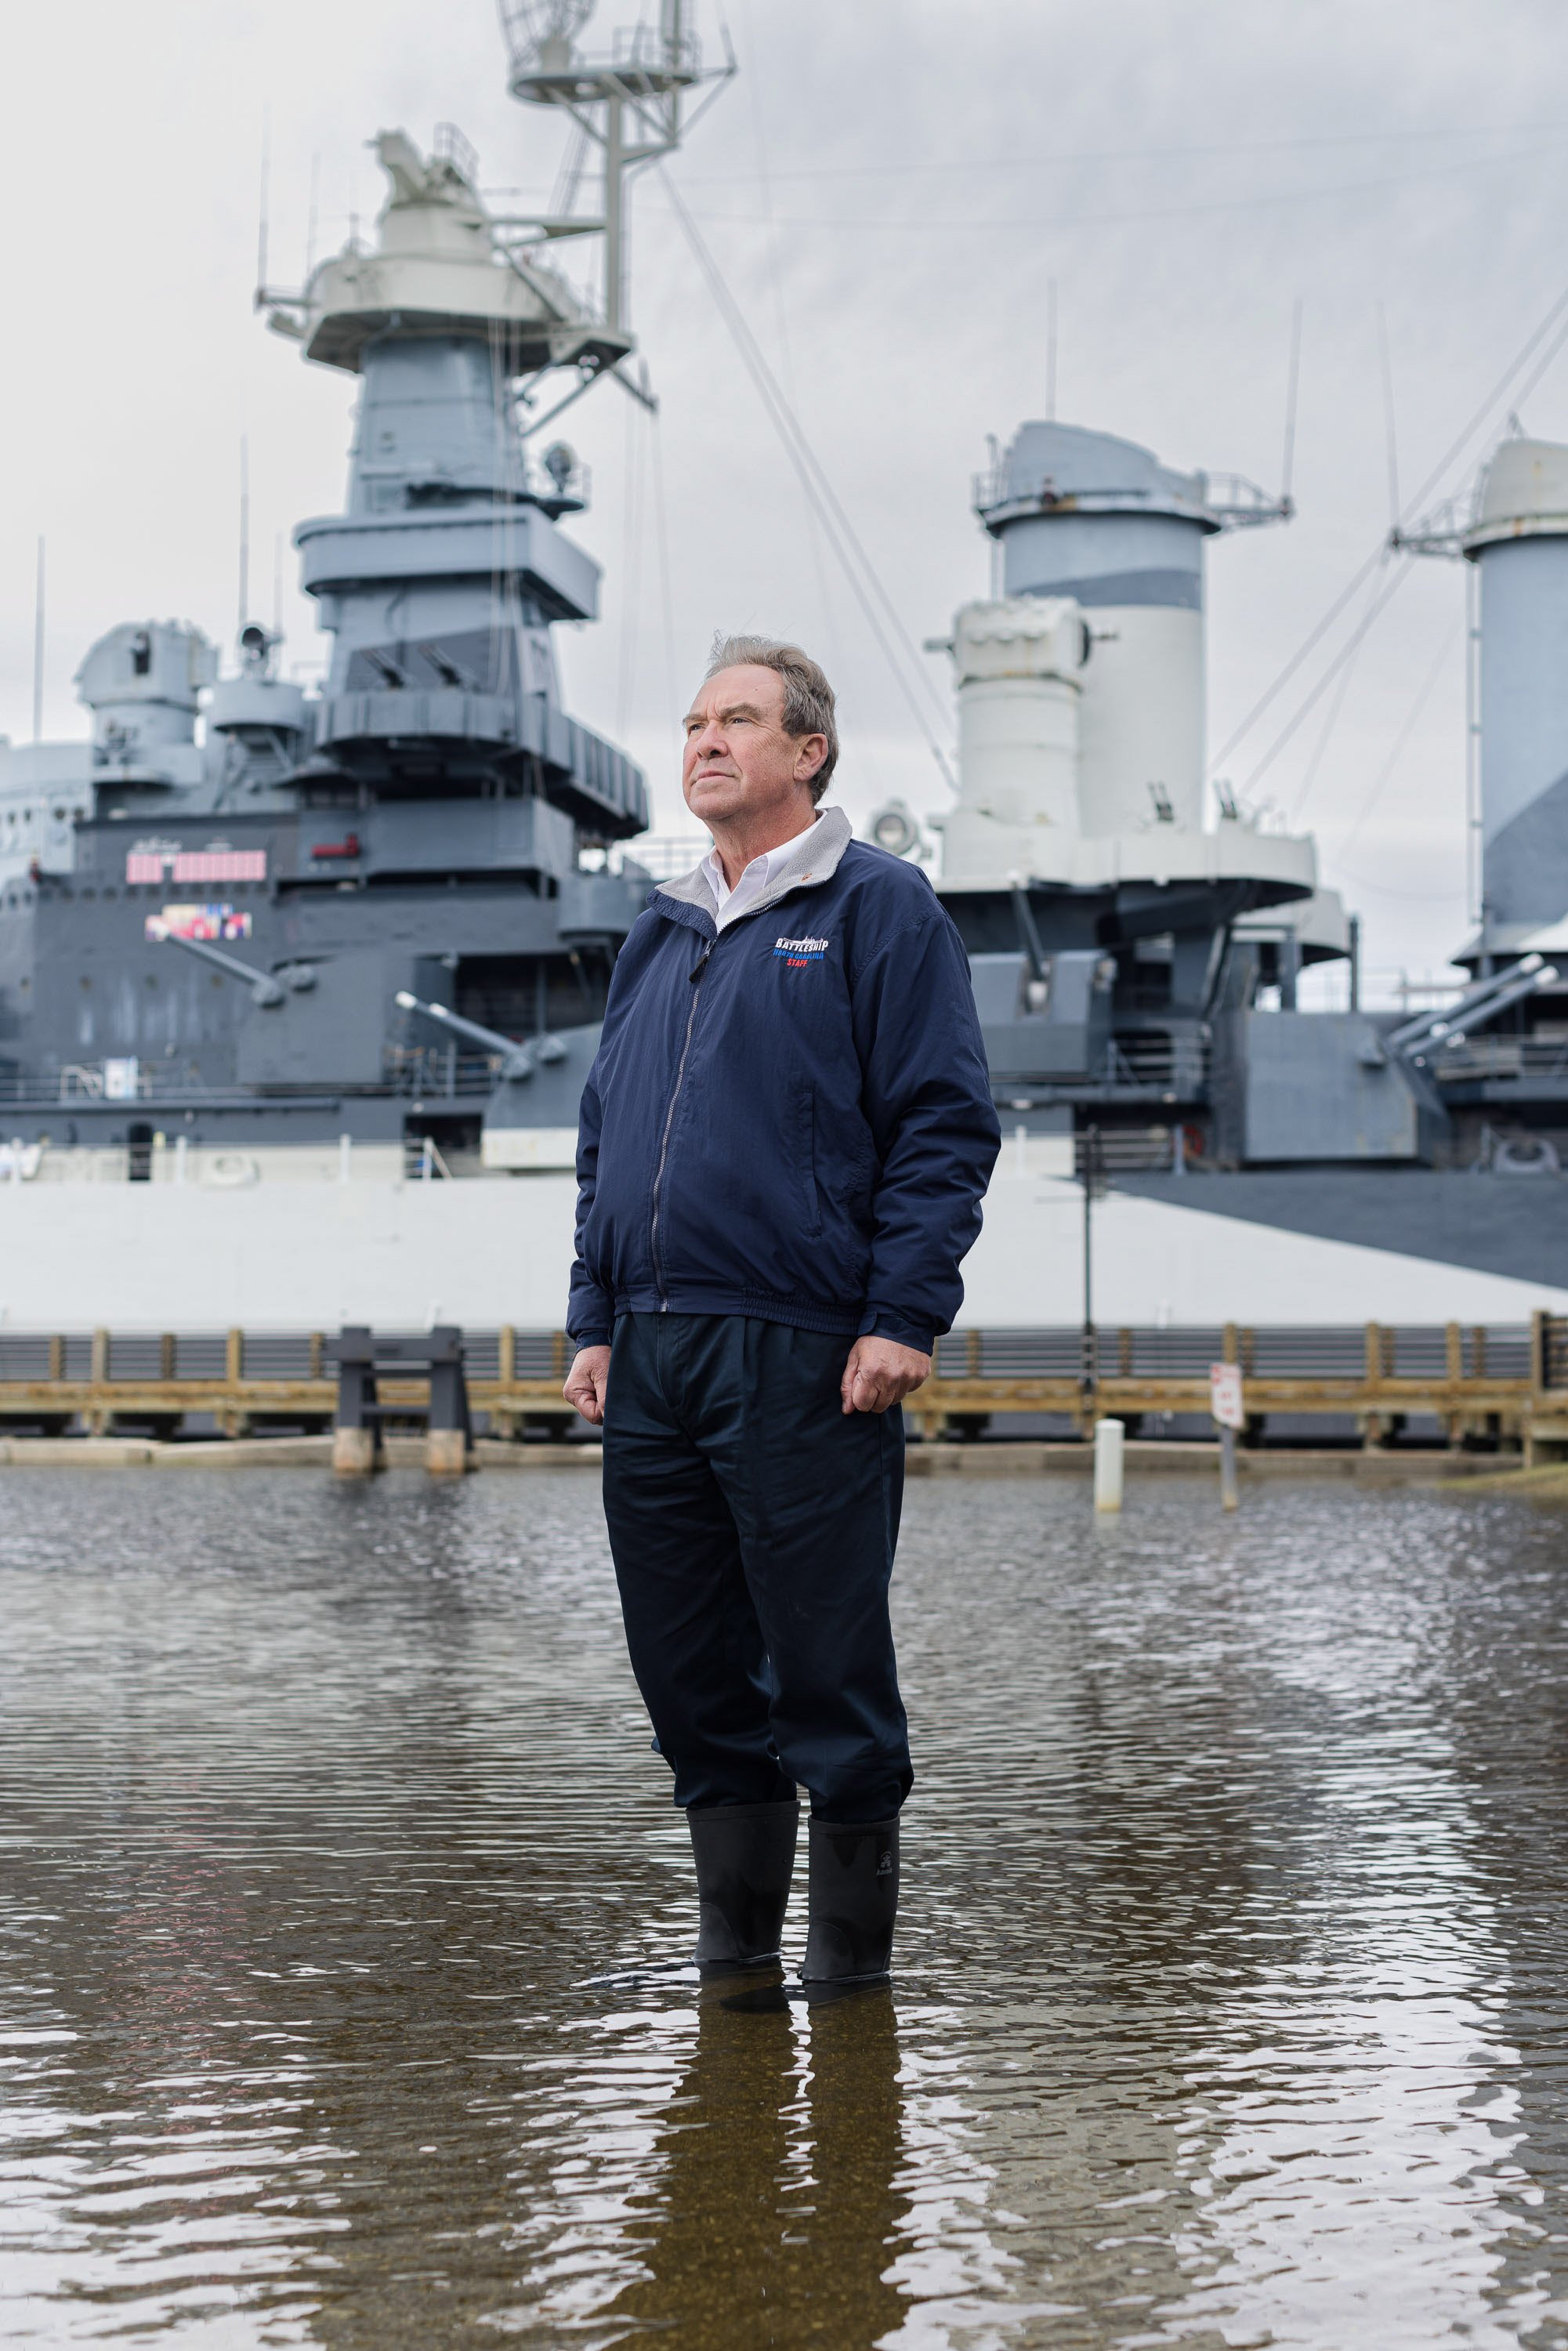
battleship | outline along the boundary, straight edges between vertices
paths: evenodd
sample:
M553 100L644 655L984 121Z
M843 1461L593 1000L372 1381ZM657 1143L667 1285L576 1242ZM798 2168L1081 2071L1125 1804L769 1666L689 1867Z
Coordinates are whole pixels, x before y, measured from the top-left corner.
M298 524L294 545L331 655L319 692L280 675L273 632L247 622L230 662L191 623L129 619L89 649L76 676L88 737L0 749L0 1317L16 1329L559 1323L570 1251L576 1108L618 950L659 872L645 778L617 747L562 707L551 632L596 616L599 570L570 533L590 486L556 419L605 379L646 401L626 286L626 204L635 172L673 151L733 63L706 64L680 0L599 55L583 45L593 0L502 0L513 95L571 117L598 155L597 203L557 215L497 216L460 131L377 138L386 198L375 228L259 306L310 363L360 379L345 509ZM892 801L868 828L888 854L925 859L967 946L1006 1142L967 1278L966 1320L991 1327L1073 1322L1081 1304L1080 1196L1098 1187L1096 1300L1104 1318L1138 1324L1509 1322L1568 1302L1561 1154L1568 1148L1568 699L1554 646L1568 581L1568 450L1511 436L1494 453L1467 513L1433 517L1409 543L1472 564L1480 580L1482 910L1458 1001L1403 1019L1360 1008L1354 923L1319 881L1312 841L1267 830L1206 782L1204 569L1211 539L1289 519L1291 505L1237 478L1173 470L1145 447L1087 427L1027 421L973 486L975 516L997 551L992 596L964 604L937 646L950 662L959 759L951 804L919 816ZM1301 971L1348 962L1348 1010L1302 1008ZM587 239L602 253L602 293L591 301L556 264L566 241Z

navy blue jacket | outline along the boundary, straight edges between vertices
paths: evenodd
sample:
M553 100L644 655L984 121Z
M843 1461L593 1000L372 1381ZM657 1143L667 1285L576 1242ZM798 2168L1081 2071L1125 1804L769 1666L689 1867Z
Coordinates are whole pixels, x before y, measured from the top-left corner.
M958 1268L980 1228L980 1203L999 1147L999 1132L964 948L924 872L852 838L841 811L821 817L760 905L717 933L708 885L698 876L655 890L621 952L580 1114L578 1239L567 1327L578 1346L609 1343L617 1313L669 1311L749 1316L833 1334L877 1333L925 1352L951 1323L963 1297Z

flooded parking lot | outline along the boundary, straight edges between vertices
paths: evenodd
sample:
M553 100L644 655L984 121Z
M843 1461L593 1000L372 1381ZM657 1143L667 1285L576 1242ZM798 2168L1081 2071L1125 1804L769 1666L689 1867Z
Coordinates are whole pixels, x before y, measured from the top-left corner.
M194 2345L679 2346L1312 2346L1312 2351L1568 2344L1568 2064L1563 2041L1568 1515L1508 1498L1271 1484L1228 1521L1196 1480L1134 1483L1122 1521L1095 1524L1082 1486L1060 1479L937 1480L911 1488L896 1614L920 1779L906 1818L905 1904L894 1987L821 2008L658 1972L693 1934L687 1844L624 1662L594 1478L580 1469L486 1476L444 1489L402 1473L347 1491L308 1471L109 1473L6 1471L0 1542L0 2340Z

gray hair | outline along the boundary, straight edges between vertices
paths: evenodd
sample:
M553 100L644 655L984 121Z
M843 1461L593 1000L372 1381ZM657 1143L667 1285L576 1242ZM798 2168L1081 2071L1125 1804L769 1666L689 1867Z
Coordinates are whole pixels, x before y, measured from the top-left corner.
M821 801L839 757L835 695L821 668L798 645L756 634L717 635L714 637L706 679L710 679L727 668L741 665L763 666L778 674L783 681L782 726L792 738L821 733L827 740L827 754L809 782L813 802Z

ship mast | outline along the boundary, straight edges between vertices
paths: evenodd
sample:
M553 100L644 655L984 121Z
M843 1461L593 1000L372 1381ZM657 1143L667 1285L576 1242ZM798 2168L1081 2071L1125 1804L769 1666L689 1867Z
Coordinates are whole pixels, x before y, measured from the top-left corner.
M523 102L561 109L601 153L602 197L599 211L517 214L506 223L548 240L598 235L604 238L603 324L613 334L626 334L628 319L625 258L628 196L632 175L678 149L684 135L737 69L727 39L724 63L705 68L696 36L687 28L685 0L661 0L658 24L616 33L608 57L580 55L576 42L592 13L594 0L498 0L511 59L508 89ZM706 99L688 110L687 98L704 84L711 85Z

